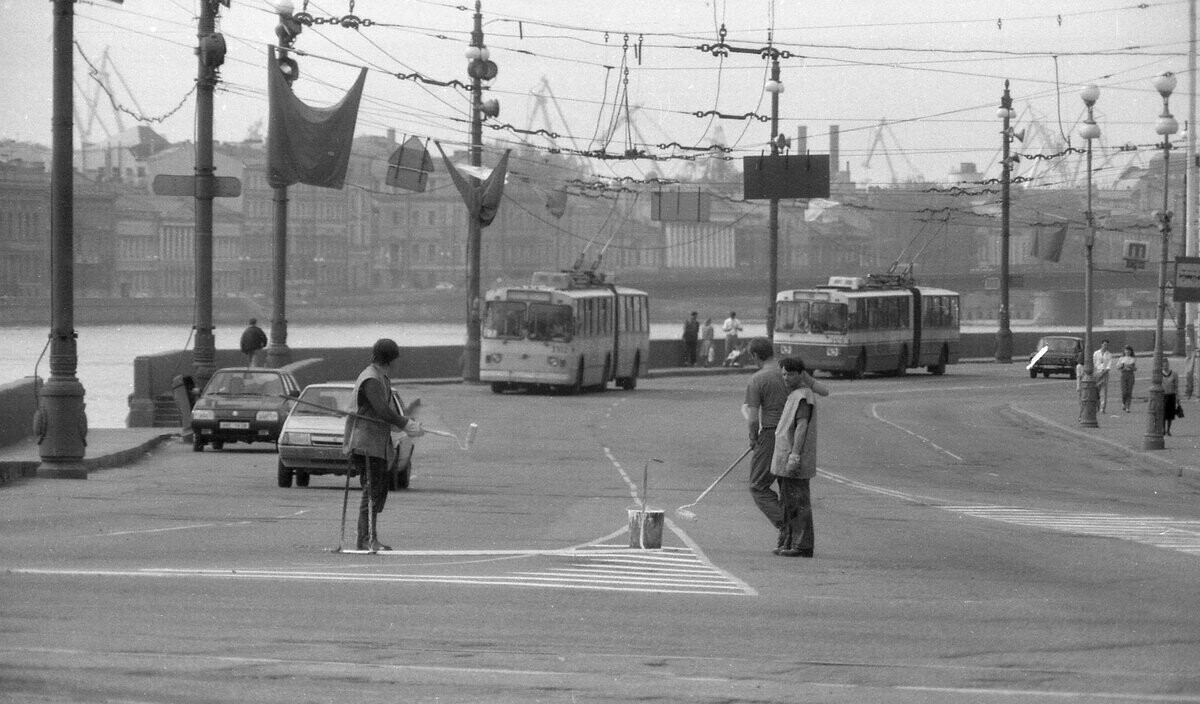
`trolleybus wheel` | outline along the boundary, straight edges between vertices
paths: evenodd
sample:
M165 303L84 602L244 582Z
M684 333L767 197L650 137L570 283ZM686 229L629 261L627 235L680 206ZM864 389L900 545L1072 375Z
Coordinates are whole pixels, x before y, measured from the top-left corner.
M895 372L896 376L903 376L907 374L908 360L909 359L907 346L903 346L900 351Z
M573 384L568 387L569 393L576 395L582 392L584 373L584 359L581 357L578 364L576 378Z
M862 379L866 370L866 354L865 349L859 351L855 366L850 373L850 378L855 379Z
M635 358L630 376L618 378L617 382L619 387L625 390L632 390L636 389L638 376L640 367L640 352Z
M599 382L595 387L595 391L603 392L607 390L609 380L612 372L611 369L611 358L606 356L602 376Z
M929 372L934 375L944 375L946 370L948 355L946 347L944 345L940 351L938 361L936 364L928 367Z

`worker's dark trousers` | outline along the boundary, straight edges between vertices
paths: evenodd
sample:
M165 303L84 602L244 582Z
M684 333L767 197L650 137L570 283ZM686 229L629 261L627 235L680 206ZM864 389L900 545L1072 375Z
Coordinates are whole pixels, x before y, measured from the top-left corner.
M377 538L377 515L384 507L388 494L390 482L387 470L386 459L353 454L351 460L358 474L360 483L363 489L359 510L357 529L357 549L367 549L367 543ZM371 535L370 512L374 508L376 533Z

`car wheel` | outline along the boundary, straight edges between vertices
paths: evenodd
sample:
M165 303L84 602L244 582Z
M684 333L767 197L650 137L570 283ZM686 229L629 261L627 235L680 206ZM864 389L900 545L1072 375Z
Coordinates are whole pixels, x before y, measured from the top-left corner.
M283 464L282 460L277 461L277 483L280 488L290 488L292 484L293 471Z
M409 489L411 470L411 461L406 463L403 467L392 473L392 484L391 489L396 490Z
M305 487L309 486L310 474L306 472L299 471L295 473L295 482L298 487Z
M1036 379L1038 373L1036 369L1031 369L1029 370L1030 378L1032 379Z
M1043 373L1043 377L1047 379L1049 378L1050 374L1050 372L1048 371L1044 371Z
M500 394L504 392L507 388L507 384L500 382L493 382L491 385L491 391L496 394Z
M220 441L214 440L212 446L214 450L222 450L224 446L224 442Z
M1075 369L1071 369L1068 374L1070 380L1075 380L1077 377Z

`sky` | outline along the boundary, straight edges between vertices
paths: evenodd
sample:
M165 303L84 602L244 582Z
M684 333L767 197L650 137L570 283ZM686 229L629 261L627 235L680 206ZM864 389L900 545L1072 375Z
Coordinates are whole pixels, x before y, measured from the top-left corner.
M693 148L721 142L735 159L769 152L771 100L764 88L771 64L756 53L737 51L721 58L699 47L719 43L722 24L728 45L745 51L774 46L780 57L779 133L793 137L805 126L810 153L828 153L831 125L840 131L839 165L861 184L886 185L918 178L943 182L966 161L995 178L1002 141L996 112L1007 79L1025 143L1013 143L1014 152L1049 154L1063 147L1065 135L1083 147L1076 132L1085 112L1078 90L1090 82L1102 89L1094 112L1103 134L1095 146L1102 154L1132 144L1149 156L1158 140L1153 127L1163 105L1151 81L1166 70L1181 76L1170 108L1182 126L1189 113L1188 0L1023 0L946 2L942 0L604 0L482 0L484 40L499 71L483 96L500 101L500 113L483 132L489 152L524 143L538 148L623 153L630 147L673 158L666 161L589 159L584 177L687 177L702 173L710 159ZM357 30L329 22L305 28L296 42L300 72L296 95L316 107L338 101L364 66L369 69L357 133L414 136L461 148L469 134L468 92L415 79L468 83L466 57L474 15L471 0L292 0L319 20L353 14L364 21ZM172 141L194 140L197 0L92 0L74 5L76 139L103 140L109 131L144 123ZM0 138L51 143L53 4L44 0L0 0L5 20L0 26ZM275 4L266 0L233 0L217 17L229 50L215 99L214 136L220 141L240 141L256 131L265 136L267 46L275 41ZM107 92L89 72L89 64L108 76Z

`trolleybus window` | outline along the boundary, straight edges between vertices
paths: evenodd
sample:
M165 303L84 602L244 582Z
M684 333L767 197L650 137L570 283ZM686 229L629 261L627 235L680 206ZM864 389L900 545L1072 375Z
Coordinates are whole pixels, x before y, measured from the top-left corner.
M518 301L491 301L487 306L483 333L483 337L488 338L521 339L525 334L525 313L526 303Z
M548 340L560 342L569 342L572 337L572 312L570 306L539 303L530 303L528 311L529 333L529 340Z

